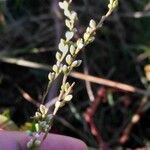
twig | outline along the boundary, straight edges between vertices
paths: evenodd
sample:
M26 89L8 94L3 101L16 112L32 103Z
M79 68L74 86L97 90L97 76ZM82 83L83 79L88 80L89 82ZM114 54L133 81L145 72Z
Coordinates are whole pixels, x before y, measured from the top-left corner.
M104 88L100 88L98 91L97 95L93 103L92 102L92 106L89 107L84 114L84 117L86 121L89 125L91 130L91 132L95 137L99 145L99 149L102 150L110 150L110 149L105 143L103 140L103 139L100 133L97 128L93 118L99 105L103 100L103 99L105 96L106 92Z
M71 77L86 81L90 81L90 82L98 84L103 85L114 88L122 90L128 92L135 93L147 96L150 96L150 91L144 90L128 84L126 84L119 82L114 81L102 78L93 76L91 75L86 75L82 73L73 71L69 76L71 76ZM26 60L16 58L6 57L0 57L0 61L7 63L13 64L21 66L26 67L37 69L45 70L47 71L51 70L51 67L47 66L49 65L39 63Z
M86 89L89 97L89 99L92 103L93 102L95 98L92 90L91 83L89 81L85 80ZM87 61L86 56L84 51L83 54L83 58L84 70L84 74L88 75L89 73L88 66L87 65Z
M28 101L34 105L39 108L39 107L41 104L32 98L27 92L20 88L17 89L20 91L20 92L23 98Z
M127 126L123 132L122 136L120 138L119 142L122 144L126 143L128 139L132 129L135 125L136 124L140 121L142 114L144 110L143 110L146 103L147 103L148 99L147 97L144 97L141 102L138 108L133 116L132 115L131 121Z
M129 92L133 93L142 94L140 95L150 96L150 91L144 90L128 84L126 84L119 82L114 81L102 78L93 76L91 75L86 75L82 73L73 71L69 76L71 76L71 77L86 81L90 81L90 82L98 84L107 86L118 89ZM13 64L17 65L31 68L44 70L48 71L51 70L51 67L47 66L49 65L39 63L26 60L16 58L6 57L0 57L0 61L7 63Z
M77 72L73 72L69 75L72 77L77 78L82 80L86 80L91 82L103 85L111 87L122 90L128 92L135 93L147 96L150 96L150 92L142 89L140 89L136 87L126 84L119 82L114 81L106 79L93 76L89 75L86 75L82 73Z

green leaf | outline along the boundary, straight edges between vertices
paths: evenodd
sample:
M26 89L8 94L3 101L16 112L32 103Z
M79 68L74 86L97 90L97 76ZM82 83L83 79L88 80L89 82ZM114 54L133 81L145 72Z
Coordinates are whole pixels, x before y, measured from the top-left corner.
M16 124L11 120L5 116L1 115L0 116L0 128L1 128L5 130L12 130L10 131L14 130L18 130L18 128Z
M110 106L114 106L114 100L112 92L108 92L107 95L108 103Z

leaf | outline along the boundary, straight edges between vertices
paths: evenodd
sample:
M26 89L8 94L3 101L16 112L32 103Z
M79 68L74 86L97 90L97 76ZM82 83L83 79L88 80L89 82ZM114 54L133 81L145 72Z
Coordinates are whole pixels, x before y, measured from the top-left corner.
M11 120L5 116L1 115L0 116L0 128L6 130L10 130L10 131L14 130L12 131L16 130L17 132L18 128L17 125Z
M112 92L111 91L107 93L108 103L110 106L114 106L114 101Z

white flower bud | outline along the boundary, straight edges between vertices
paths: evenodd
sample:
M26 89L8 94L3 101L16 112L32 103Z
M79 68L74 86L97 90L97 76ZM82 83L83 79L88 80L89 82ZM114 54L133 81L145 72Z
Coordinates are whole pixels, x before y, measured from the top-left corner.
M77 67L78 63L78 61L76 60L70 65L73 67Z
M41 104L39 108L39 109L41 113L42 114L46 115L48 111L48 108Z
M72 44L70 47L70 51L71 55L74 55L75 53L75 48Z
M108 3L113 4L113 1L115 0L110 0L110 2Z
M64 10L64 15L69 18L71 18L71 14L69 10L67 9Z
M66 10L64 9L68 9L69 3L66 1L62 2L59 2L59 6L60 8Z
M54 72L58 73L59 71L59 67L57 65L53 65L52 69L53 69Z
M55 56L58 62L59 60L60 62L62 55L58 52L56 52L56 56Z
M67 31L65 35L66 37L67 42L68 41L72 39L74 35L74 32L68 31Z
M70 65L73 67L77 67L78 65L78 61L76 60Z
M89 42L90 43L94 41L95 39L95 37L90 37Z
M59 47L59 49L62 53L66 53L67 52L69 47L67 46L69 45L65 45L61 43L60 43L58 47Z
M90 33L84 33L83 37L85 42L87 41L90 35L88 34Z
M70 86L69 82L67 82L64 87L65 91L67 91Z
M81 65L82 61L83 60L76 60L72 63L72 67L77 67Z
M72 11L71 14L70 19L74 22L77 18L77 13L74 11Z
M92 29L95 29L96 27L96 22L92 19L91 18L89 25Z
M71 31L72 27L70 20L66 19L65 22L65 24Z
M71 100L73 96L71 95L67 95L64 99L64 101L68 101L67 102Z
M51 71L48 75L48 79L51 81L53 81L55 77L55 73L53 72L52 74Z
M78 49L82 49L84 45L83 42L83 38L82 40L81 38L77 40L77 47Z
M37 112L36 111L35 116L36 118L40 118L41 117L41 113Z
M113 5L113 9L115 9L118 5L118 0L114 0Z
M87 33L91 33L92 31L93 30L89 27L87 27L86 32Z
M110 10L114 10L118 5L118 0L110 0L109 5L108 3L108 7Z
M60 8L63 9L64 9L64 5L63 2L60 2L58 3Z
M65 65L64 64L62 70L64 74L67 74L69 71L68 67Z
M72 56L69 54L66 56L66 63L69 65L71 65L73 60Z

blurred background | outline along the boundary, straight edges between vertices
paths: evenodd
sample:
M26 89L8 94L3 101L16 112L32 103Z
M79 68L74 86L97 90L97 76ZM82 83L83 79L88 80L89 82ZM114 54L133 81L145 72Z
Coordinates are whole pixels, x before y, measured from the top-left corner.
M83 60L83 64L71 74L69 80L76 82L73 93L74 97L72 101L59 111L56 118L51 132L70 136L82 139L88 146L90 150L124 150L131 149L146 150L150 149L150 119L149 115L150 111L149 93L150 69L150 0L119 0L119 4L118 8L107 20L101 30L97 32L96 39L92 44L88 45L79 57ZM60 38L63 37L66 29L64 23L64 17L58 6L59 0L0 0L0 115L0 128L8 130L17 130L24 131L32 128L32 122L31 118L39 105L48 81L47 77L52 65L55 61L55 54ZM106 13L108 0L73 0L72 7L78 14L79 20L77 23L78 30L83 34L91 17L98 22L102 15ZM52 107L59 90L61 79L58 79L49 93L45 102L48 106Z

